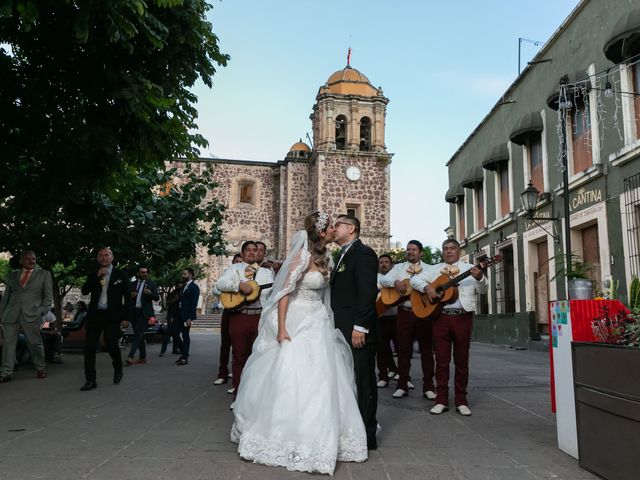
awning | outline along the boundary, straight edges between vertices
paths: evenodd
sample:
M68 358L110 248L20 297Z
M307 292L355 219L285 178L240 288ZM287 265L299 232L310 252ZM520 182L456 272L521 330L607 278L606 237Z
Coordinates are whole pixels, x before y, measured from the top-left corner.
M459 198L464 198L464 188L461 184L457 184L451 186L447 191L445 195L445 201L449 203L456 203Z
M526 143L527 139L543 130L543 123L542 118L539 112L532 112L528 113L525 113L520 119L515 129L510 133L510 141L519 145L523 145Z
M473 188L477 184L483 183L484 179L484 175L482 167L478 166L474 167L471 167L467 174L463 177L463 181L461 183L462 187L467 188Z
M497 169L500 164L505 163L509 161L509 154L507 144L503 143L495 146L492 150L489 156L483 161L482 166L484 169L494 171Z
M611 38L604 46L603 51L606 58L616 64L624 62L635 55L640 53L640 9L635 9L628 14L623 16L616 24L612 32Z

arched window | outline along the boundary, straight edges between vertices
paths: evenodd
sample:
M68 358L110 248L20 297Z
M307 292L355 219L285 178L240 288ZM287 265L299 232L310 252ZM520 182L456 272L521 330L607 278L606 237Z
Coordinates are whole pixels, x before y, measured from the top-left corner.
M338 150L345 150L347 141L346 134L346 130L347 120L344 115L338 115L336 118L335 136L336 148Z
M360 125L360 136L359 151L369 151L371 146L371 122L370 118L365 116L361 118Z

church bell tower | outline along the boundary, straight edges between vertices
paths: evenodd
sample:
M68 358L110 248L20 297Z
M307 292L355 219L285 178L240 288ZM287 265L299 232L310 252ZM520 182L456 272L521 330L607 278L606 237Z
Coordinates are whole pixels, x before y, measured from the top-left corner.
M352 213L360 219L362 226L361 239L380 254L389 248L390 230L390 167L392 154L388 153L385 144L385 127L386 107L389 101L383 94L382 89L373 87L367 77L347 64L345 68L332 74L324 85L319 88L311 116L314 146L312 165L312 182L315 189L315 208L335 216L344 213Z

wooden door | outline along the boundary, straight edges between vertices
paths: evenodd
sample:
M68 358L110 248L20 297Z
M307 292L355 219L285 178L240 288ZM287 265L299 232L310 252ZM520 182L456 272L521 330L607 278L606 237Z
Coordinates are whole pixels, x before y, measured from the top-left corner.
M582 242L583 260L586 264L590 264L591 268L588 273L589 278L594 281L595 290L601 290L601 276L600 253L599 244L598 225L596 224L582 229Z

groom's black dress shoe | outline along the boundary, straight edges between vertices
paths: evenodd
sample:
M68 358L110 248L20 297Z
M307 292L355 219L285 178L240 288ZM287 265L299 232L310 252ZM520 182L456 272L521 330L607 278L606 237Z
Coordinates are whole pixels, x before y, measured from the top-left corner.
M123 377L123 372L121 368L114 370L113 384L119 384Z
M97 384L96 381L92 380L87 380L82 386L80 390L82 391L86 391L91 390L97 388Z
M367 449L370 450L377 450L377 442L375 441L373 442L368 442L367 445Z

